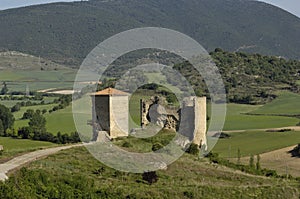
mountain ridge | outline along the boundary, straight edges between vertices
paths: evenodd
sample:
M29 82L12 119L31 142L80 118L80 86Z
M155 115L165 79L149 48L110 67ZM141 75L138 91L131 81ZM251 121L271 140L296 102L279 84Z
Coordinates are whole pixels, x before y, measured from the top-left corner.
M13 50L43 57L59 63L78 66L88 53L103 40L120 32L134 28L150 26L169 28L182 32L195 39L209 51L219 47L229 51L241 51L280 56L295 59L300 59L300 40L296 38L300 35L300 19L284 10L262 2L243 0L178 0L174 1L168 0L125 0L105 1L91 0L80 2L69 2L45 4L0 11L0 26L1 30L0 35L0 51Z

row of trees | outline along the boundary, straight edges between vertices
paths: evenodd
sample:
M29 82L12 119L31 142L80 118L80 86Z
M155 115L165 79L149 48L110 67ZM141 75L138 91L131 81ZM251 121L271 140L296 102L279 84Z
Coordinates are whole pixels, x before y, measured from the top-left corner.
M72 101L72 95L64 95L60 96L57 100L56 98L53 102L58 104L59 105L55 106L50 110L49 109L49 113L55 112L55 111L63 109L70 105L70 104Z
M70 134L61 134L60 132L56 135L50 134L52 133L47 132L46 127L46 120L43 114L46 111L35 110L37 111L28 110L24 113L23 118L29 120L28 126L20 128L16 133L13 129L13 125L15 120L11 112L6 106L0 105L0 136L7 136L16 138L29 139L44 141L47 141L60 144L73 143L80 142L80 136L75 132Z
M8 108L3 105L0 104L0 136L6 135L5 134L7 130L12 128L15 120L14 117Z
M276 171L274 170L263 168L262 170L260 163L260 155L257 155L256 158L256 164L255 161L254 155L251 155L249 159L249 165L245 165L241 164L240 157L241 159L241 153L239 149L238 150L238 154L237 163L234 163L226 159L219 157L220 156L216 153L209 152L206 156L210 161L210 162L226 166L227 167L228 167L240 170L244 172L257 175L261 175L269 177L276 177L281 178L290 177L292 176L282 176L278 175Z

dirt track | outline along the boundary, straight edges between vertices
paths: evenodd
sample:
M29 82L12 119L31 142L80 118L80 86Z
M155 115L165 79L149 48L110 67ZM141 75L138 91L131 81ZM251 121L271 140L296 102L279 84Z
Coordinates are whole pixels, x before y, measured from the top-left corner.
M19 167L25 164L46 156L59 152L59 151L75 147L81 146L84 144L79 144L75 145L65 146L60 147L50 148L42 150L40 150L28 153L14 158L9 161L2 164L0 164L0 181L3 181L9 178L7 176L6 174L10 171Z
M293 130L294 131L300 131L300 126L290 126L288 127L274 128L258 129L238 130L234 130L224 131L222 132L229 133L233 133L238 132L236 133L240 132L253 131L261 131L274 130L289 129Z

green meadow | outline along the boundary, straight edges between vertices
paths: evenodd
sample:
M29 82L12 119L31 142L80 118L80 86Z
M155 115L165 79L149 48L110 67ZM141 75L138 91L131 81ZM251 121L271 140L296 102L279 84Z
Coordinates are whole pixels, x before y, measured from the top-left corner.
M227 104L227 109L226 118L223 130L227 131L236 130L260 129L271 128L277 128L281 127L294 126L299 123L299 119L295 117L291 117L272 115L253 115L249 114L261 109L267 108L271 111L276 112L277 110L277 106L272 104L279 100L280 104L287 104L292 101L295 105L300 102L299 95L291 93L287 93L279 96L274 102L269 103L265 105L256 105L234 104ZM130 101L130 115L132 119L136 124L140 124L140 99L144 99L149 98L153 93L149 93L139 94L135 94L131 96ZM292 105L280 110L286 115L293 112L293 110L295 114L296 112L300 113L297 110L300 106L296 108ZM208 115L210 115L210 103L207 104Z
M3 156L1 156L1 158L18 154L19 153L36 150L39 149L49 147L57 146L58 145L48 142L36 141L24 139L16 139L5 137L0 137L0 145L2 145L4 147Z
M76 130L73 119L72 108L72 106L68 106L67 108L50 113L48 112L44 115L46 119L47 123L46 124L47 131L55 135L59 132L64 133L68 133L75 132ZM27 109L31 109L35 110L39 109L40 110L46 109L47 111L53 108L56 104L51 104L49 105L40 105L36 106L22 107L20 111L16 112L14 115L16 119L14 127L16 129L18 129L24 126L28 126L28 124L29 120L23 120L21 119L24 113Z
M263 115L248 115L245 113L251 113L256 110L264 107L265 106L234 104L227 104L227 111L225 123L223 131L224 130L228 131L233 130L239 130L256 129L275 128L291 126L295 126L299 121L299 119L292 117L277 116ZM272 109L276 109L275 105ZM268 104L264 105L268 107ZM286 110L289 111L291 110Z
M265 105L255 105L233 104L227 104L227 113L223 131L244 130L274 128L293 126L299 123L299 119L295 117L277 116L272 114L279 113L278 108L282 104L281 113L286 115L299 113L298 110L300 106L297 106L299 95L285 92L272 102ZM54 134L58 132L64 133L68 133L76 131L73 119L72 106L68 106L67 108L50 113L48 112L45 115L47 122L46 126L48 131ZM140 99L151 98L149 97L155 93L150 92L146 93L140 93L132 95L129 102L131 120L130 124L131 128L139 127L140 121ZM14 113L16 120L15 125L15 129L28 125L28 120L20 120L27 109L40 110L46 109L48 111L57 105L55 104L48 104L46 105L41 105L25 107L22 107L20 111ZM0 103L10 107L18 101L0 101ZM251 115L251 113L260 114L264 109L267 115ZM54 97L45 98L46 101L53 101ZM210 103L208 103L208 116L210 111ZM288 106L291 102L292 106Z
M254 131L245 131L247 132L232 133L228 134L232 137L224 139L219 139L217 143L212 150L215 152L219 153L220 156L228 158L237 157L237 152L239 148L242 156L248 156L252 154L254 155L263 153L275 150L294 145L300 143L300 132L295 131L283 132L276 132Z
M40 70L34 69L36 70L4 70L0 72L0 78L2 82L6 82L8 87L9 91L20 91L25 92L27 87L31 91L35 91L47 89L51 88L58 89L63 89L72 88L76 73L76 70L72 69L49 70Z
M55 135L59 132L64 133L68 133L75 132L76 130L73 118L72 110L72 106L68 106L67 108L53 112L50 114L48 113L45 115L47 122L46 126L47 130Z
M289 92L281 92L281 93L278 98L277 98L271 102L249 113L253 114L270 115L300 115L300 95L298 94L293 93Z

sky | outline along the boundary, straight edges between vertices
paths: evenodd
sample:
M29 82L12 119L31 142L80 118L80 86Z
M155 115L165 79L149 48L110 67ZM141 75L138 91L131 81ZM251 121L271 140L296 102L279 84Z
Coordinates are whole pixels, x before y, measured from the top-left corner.
M297 16L300 18L300 0L260 0L258 1L263 1L267 3L272 4L283 9L284 9ZM56 0L0 0L0 10L4 10L5 9L19 7L37 4L49 3L54 2L59 2ZM60 0L60 2L71 2L75 0L73 0Z

